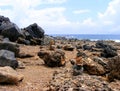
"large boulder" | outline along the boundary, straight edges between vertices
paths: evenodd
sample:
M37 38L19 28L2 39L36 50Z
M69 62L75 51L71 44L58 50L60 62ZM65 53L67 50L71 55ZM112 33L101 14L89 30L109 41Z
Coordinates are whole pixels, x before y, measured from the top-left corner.
M35 23L30 25L24 29L25 31L24 30L24 34L26 37L39 38L44 38L44 30L39 26Z
M3 16L0 16L0 34L4 36L4 37L8 37L10 40L11 41L16 41L18 38L19 37L23 36L22 32L16 24L13 23L9 20L10 19Z
M0 67L0 83L7 83L12 84L16 84L23 80L24 76L23 78L23 75L18 74L15 70L8 66L4 67Z
M36 45L42 45L44 42L44 30L39 26L35 23L33 24L32 24L27 27L23 29L22 30L23 34L25 37L26 38L21 40L21 39L18 40L19 44L20 42L25 44Z
M109 59L108 64L108 65L110 69L110 73L108 75L109 80L112 81L115 79L115 78L120 80L120 56L116 56L116 57Z
M61 50L56 50L55 52L51 51L40 51L38 54L39 57L43 59L44 63L48 66L53 67L57 67L64 66L66 62L65 61L65 53Z
M3 37L7 37L11 40L9 41L16 41L19 37L23 36L21 31L16 24L12 23L8 23L6 24L0 25L4 27L3 28L1 32L1 35L5 36Z
M10 66L15 69L16 68L18 67L18 63L13 52L6 50L0 50L0 66Z
M18 56L19 54L20 48L19 50L19 45L15 43L7 41L2 41L4 42L0 42L0 50L4 49L7 50L11 51L15 53L15 56Z

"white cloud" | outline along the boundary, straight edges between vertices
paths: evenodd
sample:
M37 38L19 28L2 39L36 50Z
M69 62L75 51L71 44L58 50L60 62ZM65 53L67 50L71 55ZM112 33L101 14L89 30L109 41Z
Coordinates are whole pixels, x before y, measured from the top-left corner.
M84 10L77 10L73 11L74 14L78 14L89 13L91 11L86 9Z
M99 33L97 32L106 33L115 31L119 31L120 27L120 20L119 18L120 14L120 9L119 11L120 5L120 0L112 0L109 4L107 8L104 13L99 12L98 15L98 17L95 21L94 17L89 17L82 21L76 21L72 22L68 20L67 19L64 14L67 10L65 7L55 7L39 9L36 10L35 7L45 4L60 4L65 2L68 0L1 0L0 3L0 7L7 6L12 6L12 8L4 9L5 10L0 9L0 14L10 18L11 20L19 26L21 27L25 27L35 22L39 24L40 26L44 28L47 33ZM77 10L72 13L76 14L88 13L91 11L87 9L83 10Z

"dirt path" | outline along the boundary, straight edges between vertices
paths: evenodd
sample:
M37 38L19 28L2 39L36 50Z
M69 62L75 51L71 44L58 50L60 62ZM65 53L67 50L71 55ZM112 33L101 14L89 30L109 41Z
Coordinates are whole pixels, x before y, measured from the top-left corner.
M22 53L34 55L34 57L28 58L18 58L16 59L24 63L25 65L25 69L17 69L17 73L18 72L24 75L24 79L20 84L16 85L0 85L0 91L41 91L42 88L46 86L49 82L49 80L51 80L53 72L57 70L61 70L61 68L53 68L47 67L45 66L43 61L37 56L37 54L40 50L40 46L27 46L21 45L20 48L21 51L20 52ZM66 56L66 61L69 61L69 59L74 58L76 54L76 51L70 52L67 51L65 52ZM69 62L67 62L66 67L67 69L70 65L71 66Z

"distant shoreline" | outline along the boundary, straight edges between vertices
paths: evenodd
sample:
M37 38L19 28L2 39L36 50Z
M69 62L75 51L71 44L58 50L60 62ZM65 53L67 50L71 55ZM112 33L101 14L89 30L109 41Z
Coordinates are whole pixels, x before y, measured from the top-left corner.
M49 34L50 36L57 37L64 37L68 39L74 38L72 39L86 40L94 41L103 40L111 40L116 42L120 42L120 34L114 35L116 34Z

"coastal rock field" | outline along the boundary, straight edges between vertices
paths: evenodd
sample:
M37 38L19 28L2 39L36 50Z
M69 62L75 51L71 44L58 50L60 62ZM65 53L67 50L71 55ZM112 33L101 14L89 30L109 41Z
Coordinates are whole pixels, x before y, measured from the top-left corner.
M55 37L43 34L46 32L39 26L39 25L35 23L28 26L28 27L20 29L17 25L11 22L9 18L2 16L0 16L0 91L120 91L120 43L110 40L100 40L96 41L86 40L82 40L70 38L68 39L64 37Z

